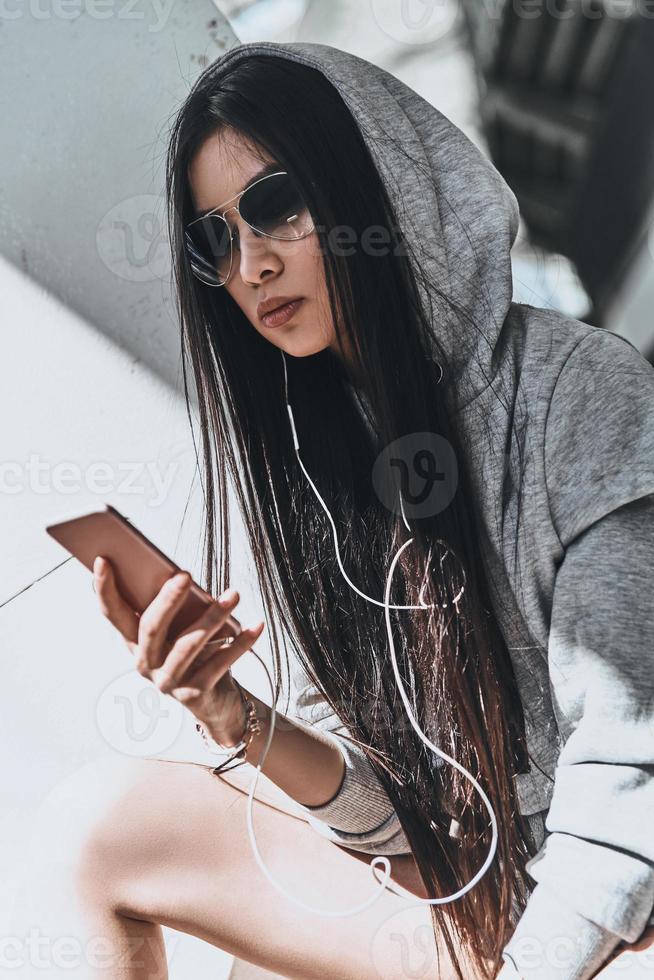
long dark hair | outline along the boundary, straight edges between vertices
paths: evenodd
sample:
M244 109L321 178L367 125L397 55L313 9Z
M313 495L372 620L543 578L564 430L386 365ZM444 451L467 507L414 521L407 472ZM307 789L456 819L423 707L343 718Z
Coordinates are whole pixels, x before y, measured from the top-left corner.
M399 817L429 896L441 897L459 890L480 869L492 841L488 813L467 779L425 747L406 718L395 684L382 609L360 598L345 582L337 566L331 525L297 464L284 399L283 355L304 464L332 512L348 577L365 593L382 599L388 564L409 535L399 510L380 500L370 476L381 449L410 433L436 433L451 444L459 467L456 491L448 506L413 522L414 545L404 551L393 580L391 603L417 606L426 568L429 572L423 598L432 610L391 611L397 663L421 730L479 779L496 812L499 835L497 857L478 884L457 901L430 908L438 947L445 943L459 976L463 975L456 947L467 949L482 977L494 976L501 965L501 954L531 891L523 865L536 847L518 807L513 777L524 761L524 720L508 650L493 612L479 546L482 532L469 477L469 455L445 396L450 378L446 354L439 348L437 315L431 297L445 310L449 302L436 283L426 281L411 242L403 235L386 188L358 126L336 89L319 71L278 56L250 56L217 79L210 65L196 82L174 119L168 151L166 180L175 289L182 334L184 390L189 408L188 359L197 391L202 442L206 524L203 559L206 589L226 589L230 578L228 474L233 481L257 569L274 661L276 690L282 690L281 659L275 622L281 627L288 670L287 636L309 677L366 752ZM343 362L329 349L301 358L288 357L259 334L224 288L210 288L193 277L183 248L183 225L194 216L187 167L205 139L227 127L239 131L253 148L262 147L297 179L315 221L337 335L350 337L357 364L357 384L372 411L376 435L364 424ZM350 255L338 254L325 236L337 225L362 230L383 225L392 241L385 255L355 248ZM450 834L452 816L460 823L460 833Z

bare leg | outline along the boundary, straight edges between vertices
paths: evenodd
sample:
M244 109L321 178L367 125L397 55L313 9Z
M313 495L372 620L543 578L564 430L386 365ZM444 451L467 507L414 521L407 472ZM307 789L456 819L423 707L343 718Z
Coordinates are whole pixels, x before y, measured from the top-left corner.
M394 880L407 889L405 898L387 891L370 907L352 917L322 916L303 910L280 894L263 875L252 854L246 826L246 793L235 784L253 778L251 768L218 779L200 764L107 756L80 770L43 812L40 872L39 922L47 934L74 936L85 950L105 939L105 958L94 965L85 954L78 973L68 965L47 973L48 977L79 977L110 980L167 980L161 924L198 937L226 951L280 975L297 980L390 980L450 976L449 959L442 951L438 968L428 906L410 908L413 895L425 895L411 856L391 857ZM353 853L322 838L305 821L266 802L254 802L253 823L261 858L277 880L309 905L334 911L360 904L380 887L367 866L372 857ZM51 854L57 834L65 838L58 857Z
M139 761L108 757L83 768L57 786L42 805L29 852L25 857L22 889L14 899L13 917L3 952L3 965L11 967L11 975L18 980L30 980L36 976L46 976L50 979L103 977L107 980L130 980L134 977L151 980L167 980L168 975L162 929L159 924L122 916L109 902L87 901L84 893L80 864L81 850L88 842L110 796L119 794L121 785L133 784L139 768Z

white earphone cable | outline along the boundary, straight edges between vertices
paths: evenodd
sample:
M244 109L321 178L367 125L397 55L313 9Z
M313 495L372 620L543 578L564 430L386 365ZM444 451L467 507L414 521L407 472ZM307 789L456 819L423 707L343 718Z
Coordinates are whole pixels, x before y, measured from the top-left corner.
M448 896L430 899L417 899L408 907L445 904L461 897L471 890L486 872L495 856L498 838L497 820L488 796L475 778L457 761L434 744L421 730L415 719L400 676L395 654L389 610L424 609L432 608L433 604L426 605L422 601L423 588L420 592L421 605L391 605L389 601L391 584L394 570L401 553L413 542L413 537L404 543L393 558L387 577L383 602L368 596L356 587L347 575L341 561L337 530L331 514L327 506L303 464L299 452L299 444L292 411L288 398L288 381L285 356L281 351L284 367L286 402L297 459L307 479L324 510L332 526L336 554L340 570L347 584L359 595L367 601L384 608L387 633L395 678L406 712L414 729L423 742L438 756L453 766L469 780L480 795L489 814L492 830L492 839L488 854L482 866L465 886ZM254 855L261 870L273 886L294 903L314 913L327 916L350 916L366 908L378 899L386 888L400 895L389 883L390 875L390 863L387 857L380 855L374 856L369 865L374 877L376 865L384 865L384 874L377 892L364 902L352 908L339 911L319 909L304 903L275 880L261 859L255 837L252 819L252 808L254 792L261 768L270 746L274 731L276 713L274 703L271 707L270 731L249 791L246 811L248 832ZM271 692L271 700L274 701L274 691L269 672L260 657L255 653L267 674ZM410 530L404 511L403 500L400 492L400 506L405 526ZM458 602L459 594L453 602Z

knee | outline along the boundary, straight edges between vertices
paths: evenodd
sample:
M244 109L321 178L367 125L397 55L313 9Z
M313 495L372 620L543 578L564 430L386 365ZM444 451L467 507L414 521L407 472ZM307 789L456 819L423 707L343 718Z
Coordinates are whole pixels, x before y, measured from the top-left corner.
M120 801L126 792L142 780L153 760L108 753L88 762L56 784L48 793L40 806L38 815L39 831L48 836L55 831L58 840L73 847L85 833L102 823L104 814Z
M61 781L46 795L37 815L33 840L40 862L44 862L51 869L77 881L93 882L99 885L118 869L117 858L120 854L128 821L121 821L121 811L127 818L127 799L151 772L153 760L111 754L100 757L84 765Z

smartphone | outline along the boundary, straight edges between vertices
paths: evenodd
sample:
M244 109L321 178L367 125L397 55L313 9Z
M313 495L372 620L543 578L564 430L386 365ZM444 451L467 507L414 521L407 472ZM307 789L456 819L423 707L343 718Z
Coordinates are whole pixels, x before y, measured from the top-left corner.
M95 557L99 555L107 558L112 564L118 590L130 606L140 615L155 597L168 579L182 569L159 549L124 516L106 502L103 509L64 519L45 527L46 532L66 549L92 572ZM183 604L170 623L166 638L171 643L215 601L201 586L192 580ZM230 614L219 633L238 636L242 629L240 622Z

